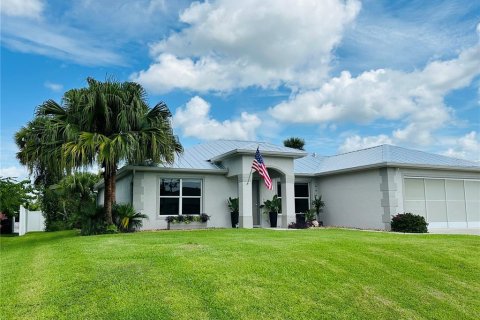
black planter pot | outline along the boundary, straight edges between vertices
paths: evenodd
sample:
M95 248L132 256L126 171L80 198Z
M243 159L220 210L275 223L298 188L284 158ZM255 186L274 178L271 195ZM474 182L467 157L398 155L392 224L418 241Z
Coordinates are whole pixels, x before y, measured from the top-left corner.
M277 220L278 214L275 212L269 212L270 227L275 228L277 227Z
M296 224L297 224L301 225L306 223L305 214L301 213L302 214L296 214Z
M239 213L237 212L231 212L231 216L232 228L237 228L237 226L239 222Z

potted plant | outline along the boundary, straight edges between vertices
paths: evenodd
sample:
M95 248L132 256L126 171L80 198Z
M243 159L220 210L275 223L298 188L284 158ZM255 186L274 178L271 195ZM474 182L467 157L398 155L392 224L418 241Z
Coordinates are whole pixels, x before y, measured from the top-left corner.
M269 214L270 227L274 228L278 227L277 226L277 222L278 212L280 211L281 205L281 199L279 199L277 195L274 195L272 199L273 200L268 200L264 201L263 206L264 208L264 212Z
M321 211L322 213L324 206L325 208L325 203L322 199L322 197L321 195L318 197L315 195L314 199L312 200L312 204L315 209L315 211L317 215L317 220L321 222L319 223L322 223L319 218L319 215Z
M232 228L236 228L238 227L239 219L239 198L233 198L229 197L227 201L228 208L230 209L230 213L231 217Z
M167 216L165 219L167 223L167 229L170 230L195 229L204 229L207 227L207 223L210 218L210 216L204 213L197 215L185 215Z

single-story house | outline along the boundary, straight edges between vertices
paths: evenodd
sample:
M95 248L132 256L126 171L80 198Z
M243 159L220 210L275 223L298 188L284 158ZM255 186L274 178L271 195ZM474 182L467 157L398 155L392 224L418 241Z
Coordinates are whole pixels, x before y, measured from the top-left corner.
M264 142L220 140L203 143L189 148L170 165L150 166L125 166L118 171L116 190L117 203L132 203L135 209L149 216L142 229L162 229L167 227L166 216L174 215L206 213L211 216L208 227L231 227L227 198L239 197L241 228L268 227L268 218L260 207L263 202L278 194L282 202L282 212L278 218L280 227L286 228L295 218L296 213L304 212L311 207L311 201L315 195L321 195L326 204L321 217L325 226L339 226L359 228L389 230L392 214L410 212L424 216L429 224L429 228L480 228L480 165L474 162L388 145L384 145L331 156L323 156ZM256 171L250 176L252 163L258 146L273 182L273 190L268 190ZM103 202L103 184L98 184L99 205Z

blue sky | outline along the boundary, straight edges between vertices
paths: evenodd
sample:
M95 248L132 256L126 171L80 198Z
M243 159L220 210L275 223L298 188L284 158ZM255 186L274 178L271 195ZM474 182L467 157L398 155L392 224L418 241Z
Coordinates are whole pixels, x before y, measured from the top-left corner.
M349 151L386 143L477 161L480 151L480 1L346 1L334 0L293 2L276 0L254 1L214 0L207 2L144 0L63 1L59 0L2 0L1 8L1 176L25 176L26 172L15 159L14 133L33 118L35 107L48 99L60 100L65 90L85 86L86 76L102 80L110 76L120 81L130 80L139 82L146 88L152 105L163 99L172 111L174 129L185 147L210 139L253 139L278 143L291 136L304 137L308 151L326 155Z

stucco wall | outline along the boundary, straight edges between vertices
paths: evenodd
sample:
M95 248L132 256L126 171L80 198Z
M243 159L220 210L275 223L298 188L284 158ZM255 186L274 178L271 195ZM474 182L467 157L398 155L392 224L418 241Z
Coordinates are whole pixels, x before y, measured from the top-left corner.
M396 168L381 168L372 170L317 177L314 183L314 194L322 194L326 206L321 217L325 225L353 227L373 229L389 229L389 224L393 215L404 212L404 178L413 177L457 179L480 179L480 173L454 170L418 169Z
M99 206L103 206L104 202L104 188L102 185L102 187L98 189L97 198L97 205Z
M116 202L119 203L129 203L131 202L132 194L132 179L131 175L127 175L116 181Z
M315 183L314 190L320 194L326 205L322 214L321 218L326 226L335 226L352 227L370 229L385 229L386 226L382 219L384 212L383 208L381 204L383 196L380 188L382 181L379 169L371 169L373 170L332 175L318 177Z
M228 208L226 204L228 197L237 197L237 180L234 178L227 178L223 175L205 174L199 174L144 172L137 172L135 175L134 188L134 207L139 211L149 216L148 220L144 221L143 230L168 228L164 216L159 215L160 202L159 193L159 183L161 178L189 178L202 179L202 212L212 216L207 227L231 227L230 216Z

